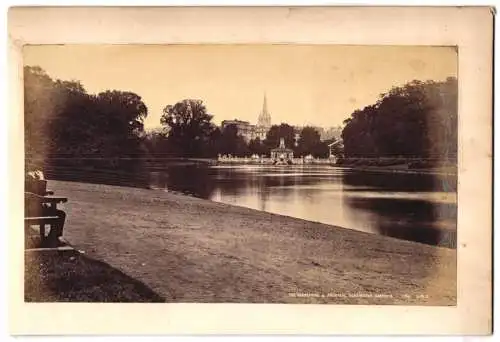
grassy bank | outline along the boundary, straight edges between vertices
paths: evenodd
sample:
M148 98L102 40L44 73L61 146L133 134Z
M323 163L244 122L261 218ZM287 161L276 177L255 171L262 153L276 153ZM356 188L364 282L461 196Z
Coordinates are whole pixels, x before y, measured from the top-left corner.
M128 276L107 264L87 257L75 251L53 251L33 252L26 252L25 261L25 301L30 302L164 302L164 299L140 282Z
M238 302L389 304L421 304L454 305L456 301L456 251L369 234L272 214L160 191L104 185L49 181L49 187L59 195L67 196L70 200L64 206L67 213L67 222L64 235L76 248L84 250L88 256L103 262L144 284L168 302Z

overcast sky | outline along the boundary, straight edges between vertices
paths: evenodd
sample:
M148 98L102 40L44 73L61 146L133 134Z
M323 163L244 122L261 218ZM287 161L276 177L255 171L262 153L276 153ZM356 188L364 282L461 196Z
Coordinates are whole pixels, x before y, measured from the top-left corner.
M90 94L110 89L134 92L141 96L150 111L145 122L146 129L160 126L160 116L164 107L186 98L202 99L218 125L222 120L237 118L255 123L262 107L264 93L267 93L268 107L274 125L285 122L295 125L309 124L326 127L339 125L355 110L375 102L380 94L414 79L425 80L443 80L450 76L457 76L457 55L454 49L446 47L391 47L312 45L173 45L169 46L151 45L79 45L44 46L25 46L24 55L24 65L40 65L51 77L66 80L79 80Z

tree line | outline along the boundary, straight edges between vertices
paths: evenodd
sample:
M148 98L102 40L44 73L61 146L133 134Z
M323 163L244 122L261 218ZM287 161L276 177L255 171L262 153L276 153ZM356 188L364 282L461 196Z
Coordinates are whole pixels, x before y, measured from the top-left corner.
M27 164L36 164L44 168L78 168L119 170L126 173L138 173L149 159L158 159L167 157L213 158L219 155L248 156L253 154L269 155L271 149L278 146L280 138L284 138L286 146L293 149L296 156L312 155L316 157L327 157L329 153L328 144L334 140L321 141L319 132L312 127L302 127L297 142L295 128L286 123L272 126L264 140L254 139L247 142L238 132L238 128L232 125L221 128L213 122L213 118L202 101L197 99L185 99L165 107L160 120L162 130L149 132L144 131L144 120L148 114L147 107L139 95L129 91L109 90L89 95L79 81L53 80L42 68L35 66L25 66L24 71L25 147ZM336 154L344 153L346 157L369 157L400 156L452 158L457 154L457 125L458 87L456 78L448 78L445 82L414 81L383 94L376 103L356 111L344 122L345 126L342 132L343 151L337 146Z
M342 132L345 157L390 157L394 156L443 159L455 159L457 152L458 87L458 83L456 78L451 77L442 82L430 81L423 82L415 80L399 87L394 87L387 93L381 95L378 101L374 104L353 112L349 118L344 121L345 126Z
M26 66L24 70L24 107L25 151L27 168L41 168L51 173L53 169L61 177L65 176L65 170L71 170L72 174L82 169L120 170L122 174L138 174L143 162L136 158L146 152L143 142L144 127L143 122L147 115L147 108L139 95L126 91L109 90L95 94L88 94L79 81L69 81L53 80L42 68Z
M316 157L327 157L329 153L328 144L334 140L321 141L319 132L314 127L305 127L300 130L299 138L295 140L295 128L287 123L271 126L264 140L257 138L247 141L240 133L237 126L232 123L221 128L212 122L213 115L208 114L207 109L201 100L191 99L185 99L173 105L166 106L161 117L162 130L149 133L146 140L147 148L151 156L199 157L212 158L221 155L230 155L240 157L254 155L269 155L272 148L278 147L280 138L284 138L286 147L293 149L296 156L312 155Z

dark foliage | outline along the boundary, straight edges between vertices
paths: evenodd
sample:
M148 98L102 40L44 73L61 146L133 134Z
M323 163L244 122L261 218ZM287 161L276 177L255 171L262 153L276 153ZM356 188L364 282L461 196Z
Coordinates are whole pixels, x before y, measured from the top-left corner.
M324 158L328 157L329 153L328 142L326 141L321 141L320 134L314 127L305 126L301 131L300 136L296 150L296 156L304 156L311 155L314 157Z
M368 157L397 156L431 158L456 158L457 148L457 124L458 86L456 78L449 78L443 82L426 81L428 82L413 81L401 87L395 87L386 94L382 94L378 102L352 113L350 118L344 121L345 127L342 133L346 157Z
M145 151L143 144L143 121L147 114L147 107L136 93L113 90L100 93L96 95L88 94L78 81L68 81L52 80L42 68L26 66L24 70L25 138L26 161L29 167L38 167L46 170L56 177L60 169L99 170L112 170L127 173L138 173L141 167ZM75 180L82 180L86 176L80 173Z
M217 144L219 154L236 156L240 157L249 156L250 152L249 146L241 135L238 134L238 128L234 125L229 125L224 128Z
M263 155L269 154L269 151L259 137L256 138L251 140L250 139L249 145L248 147L251 154L255 154L260 156Z
M208 114L205 106L201 100L185 99L173 105L168 105L164 108L160 123L169 129L167 140L172 155L186 157L208 157L214 152L207 149L207 146L215 147L212 140L217 134L215 125L211 123L212 115Z

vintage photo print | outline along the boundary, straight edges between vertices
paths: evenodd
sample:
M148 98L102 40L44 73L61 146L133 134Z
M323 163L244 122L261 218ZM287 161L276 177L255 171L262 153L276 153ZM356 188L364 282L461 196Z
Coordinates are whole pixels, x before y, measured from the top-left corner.
M300 320L320 316L327 325L328 310L339 316L360 313L369 321L370 311L400 319L400 310L427 318L440 314L466 324L464 305L472 305L482 315L470 320L471 326L430 327L429 331L488 333L492 323L488 305L491 295L491 145L491 74L491 65L473 66L491 59L491 40L473 41L450 28L475 25L477 32L490 40L492 16L487 8L453 9L401 9L283 8L159 9L165 15L179 18L177 28L164 25L155 11L136 8L135 30L112 21L132 14L114 9L12 9L11 29L22 41L12 41L12 68L18 102L16 178L25 189L16 194L23 228L12 238L18 248L19 311L35 310L34 318L52 307L63 310L65 305L121 310L120 315L140 315L130 305L140 305L143 316L148 311L163 312L166 320L178 309L204 316L211 312L226 315L236 308L245 314L276 309ZM367 32L376 12L393 20L378 29L388 33L399 10L414 18L412 30L422 21L442 29L442 41L434 36L392 33L372 38L356 35ZM349 35L336 41L328 22L343 13L368 19ZM22 24L37 14L56 19L43 29L55 38L27 32ZM365 324L366 331L391 333L405 328L406 323L386 322L385 327ZM91 34L80 27L72 35L47 30L68 27L73 16L78 26L87 19ZM235 37L212 28L227 17L235 28ZM175 331L175 326L148 328L143 324L138 330L147 333ZM108 19L104 27L95 25L90 13ZM193 17L202 18L196 28L200 38L193 42ZM138 34L162 28L167 36ZM243 28L254 28L255 40L248 39ZM289 320L277 323L275 332L285 330ZM303 330L310 333L321 324L317 321ZM29 25L34 30L46 20L36 20ZM233 20L236 13L246 19L239 25ZM131 32L130 41L120 41L124 32ZM318 42L308 30L321 32ZM285 33L291 24L297 36ZM480 90L484 97L471 99ZM285 31L281 37L272 27ZM475 90L466 89L472 80ZM110 326L93 330L106 332Z

